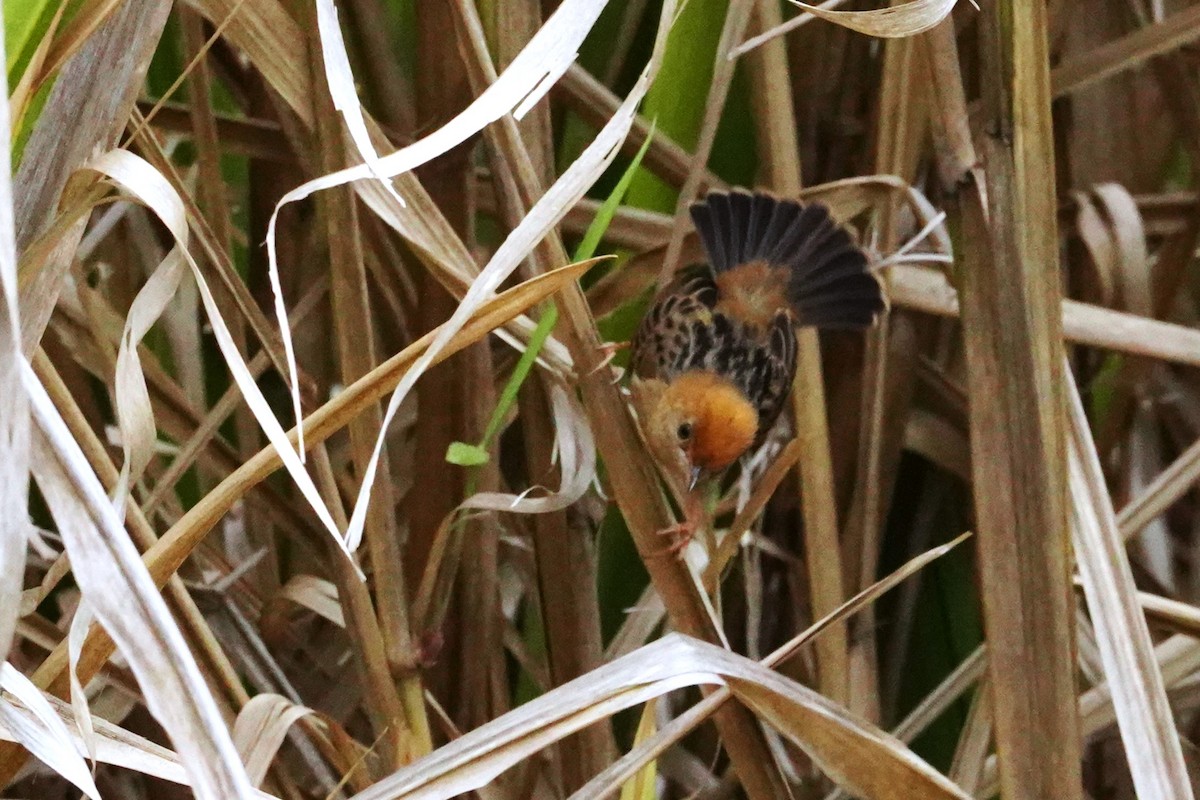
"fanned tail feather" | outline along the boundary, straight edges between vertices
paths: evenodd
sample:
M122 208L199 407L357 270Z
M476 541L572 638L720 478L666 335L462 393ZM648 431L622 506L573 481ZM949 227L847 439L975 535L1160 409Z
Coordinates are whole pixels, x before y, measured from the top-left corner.
M803 204L758 192L714 192L691 207L691 214L715 275L747 263L762 262L789 269L788 297L799 324L835 329L856 329L870 326L885 304L880 284L868 269L867 258L844 227L834 221L825 205Z

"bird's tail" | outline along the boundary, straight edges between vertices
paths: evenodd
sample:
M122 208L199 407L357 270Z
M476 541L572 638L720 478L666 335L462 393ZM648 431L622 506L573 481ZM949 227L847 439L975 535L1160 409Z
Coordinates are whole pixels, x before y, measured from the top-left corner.
M690 212L714 271L718 275L741 265L762 262L789 270L788 298L800 324L835 329L856 329L869 326L885 305L880 283L868 269L866 256L843 226L833 220L827 208L820 204L803 204L758 192L711 192L703 201L693 204Z

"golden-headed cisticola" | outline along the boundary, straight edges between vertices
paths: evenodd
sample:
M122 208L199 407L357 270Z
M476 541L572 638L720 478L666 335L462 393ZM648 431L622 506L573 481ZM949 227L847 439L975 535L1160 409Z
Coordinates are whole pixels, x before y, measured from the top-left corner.
M836 222L824 205L782 199L763 193L714 192L691 207L691 215L709 262L684 269L656 296L632 343L633 399L646 440L668 476L690 490L702 476L718 474L763 440L787 401L796 367L796 326L832 329L862 329L872 324L885 305L880 283L869 270L867 258L844 227Z

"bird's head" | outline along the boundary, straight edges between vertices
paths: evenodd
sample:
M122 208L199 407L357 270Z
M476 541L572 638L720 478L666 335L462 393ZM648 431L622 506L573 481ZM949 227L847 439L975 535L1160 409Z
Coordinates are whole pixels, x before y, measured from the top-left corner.
M696 371L683 374L666 386L651 406L645 428L649 442L659 459L691 489L700 477L719 472L733 463L752 445L758 430L758 411L737 387L728 380L713 373Z

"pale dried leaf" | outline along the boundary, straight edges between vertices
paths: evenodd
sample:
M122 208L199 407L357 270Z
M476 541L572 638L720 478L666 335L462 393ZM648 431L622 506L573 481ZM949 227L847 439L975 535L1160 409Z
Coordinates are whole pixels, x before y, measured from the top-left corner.
M1153 316L1152 302L1153 290L1146 241L1145 226L1135 200L1125 188L1116 183L1107 183L1094 186L1093 193L1104 208L1106 218L1112 230L1112 239L1116 248L1117 266L1124 310L1146 317Z
M115 371L115 402L124 459L117 486L113 493L114 502L121 517L131 482L136 482L153 455L156 442L156 429L148 391L138 350L142 340L163 313L177 291L186 272L186 265L179 249L174 248L146 282L133 301L122 333Z
M309 574L300 574L291 577L279 591L278 598L288 600L296 604L309 609L340 627L345 627L344 615L339 601L336 587L328 581Z
M96 724L97 740L97 761L148 775L182 785L188 785L188 777L174 752L103 719L98 719ZM63 725L74 749L78 750L83 746L73 729L77 728L69 706L59 699L51 695L41 695L51 712L55 714ZM32 711L23 704L11 704L11 710L25 717L28 724L37 724ZM0 738L9 741L19 741L14 733L0 720ZM274 797L258 790L254 795L260 799Z
M70 688L70 698L75 724L89 758L93 760L97 759L94 721L88 698L78 672L78 665L83 644L95 618L86 599L81 599L76 608L68 630L68 672Z
M448 797L486 785L501 772L567 735L618 711L686 685L729 683L733 695L778 723L782 731L834 777L848 780L846 786L868 798L966 798L965 794L909 751L904 745L821 696L758 663L715 646L674 634L576 679L467 734L354 796L354 800L418 800Z
M390 398L381 429L386 430L406 395L447 343L516 269L526 256L583 196L614 159L636 116L636 110L658 69L669 26L665 25L659 30L651 60L619 109L594 139L536 203L516 227L512 230L473 283L448 321L440 329L427 349L403 378ZM368 504L384 440L381 434L366 469L346 534L348 546L353 551L361 539ZM530 48L572 4L565 2L531 42ZM504 74L516 68L528 50L528 46Z

